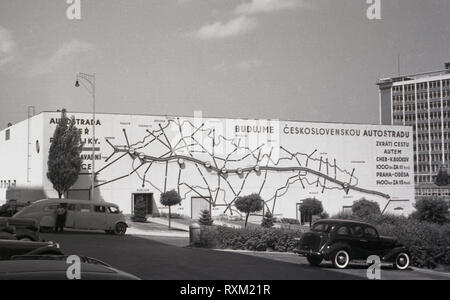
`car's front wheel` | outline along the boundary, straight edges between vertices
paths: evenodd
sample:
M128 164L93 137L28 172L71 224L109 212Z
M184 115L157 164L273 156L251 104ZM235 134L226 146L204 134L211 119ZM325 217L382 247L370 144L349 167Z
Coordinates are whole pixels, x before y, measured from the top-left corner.
M307 256L307 260L311 265L315 266L319 266L323 259L321 256L313 255L309 255Z
M399 270L406 270L409 266L410 262L410 258L408 254L403 252L401 253L399 253L396 258L394 263L394 267Z
M332 262L334 267L340 269L345 269L348 265L350 261L350 256L347 250L339 250L338 252L337 250L332 258Z
M115 235L119 235L120 236L125 235L125 234L127 230L127 225L123 223L119 223L115 225L114 233Z

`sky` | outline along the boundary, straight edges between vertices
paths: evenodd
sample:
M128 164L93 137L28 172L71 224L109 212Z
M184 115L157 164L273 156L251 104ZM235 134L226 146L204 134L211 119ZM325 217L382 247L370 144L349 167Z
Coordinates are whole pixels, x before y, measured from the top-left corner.
M381 0L381 20L369 20L366 12L370 5L364 0L91 0L72 0L81 2L81 20L69 20L66 13L70 5L64 0L0 0L0 128L27 118L27 106L34 106L37 113L65 108L69 111L91 111L92 101L88 90L73 87L77 72L96 73L97 112L136 114L193 116L195 111L202 111L204 117L249 118L377 124L379 120L377 79L398 75L398 56L402 74L439 70L450 60L450 0Z

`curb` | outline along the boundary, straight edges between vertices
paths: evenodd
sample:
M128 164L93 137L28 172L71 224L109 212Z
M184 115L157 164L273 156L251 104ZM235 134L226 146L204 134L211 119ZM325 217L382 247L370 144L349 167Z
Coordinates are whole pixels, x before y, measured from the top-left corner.
M171 223L171 227L175 229L182 230L188 232L189 232L189 226L175 222L172 219ZM167 221L162 219L156 218L147 218L148 222L156 223L156 224L168 226L168 219Z

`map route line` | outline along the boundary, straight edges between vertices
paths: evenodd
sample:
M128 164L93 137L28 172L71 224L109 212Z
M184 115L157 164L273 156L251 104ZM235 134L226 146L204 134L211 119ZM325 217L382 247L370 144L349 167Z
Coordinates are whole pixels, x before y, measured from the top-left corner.
M163 177L164 191L168 190L169 164L177 163L179 168L176 183L181 196L181 187L187 187L183 200L189 193L194 193L216 207L223 206L233 214L235 211L232 206L235 201L242 194L250 174L263 175L256 192L261 195L270 174L283 173L298 173L288 178L283 186L278 188L274 187L275 192L270 199L265 198L265 206L270 211L269 202L273 201L272 205L274 210L278 200L288 193L291 186L298 182L304 190L309 187L320 188L322 195L326 190L338 190L344 192L348 195L351 190L366 194L378 196L389 200L390 196L381 192L359 187L359 179L354 176L355 171L354 167L351 171L339 168L334 157L332 161L326 156L315 157L319 150L317 148L310 154L298 152L291 152L282 146L276 146L284 155L273 156L274 147L270 147L270 153L262 153L269 150L270 144L259 143L254 149L242 144L244 136L229 138L217 133L215 128L205 128L205 123L201 123L198 127L188 120L181 121L177 118L161 122L151 130L145 129L146 134L138 142L131 144L125 128L122 129L126 144L114 146L109 139L115 138L105 138L107 143L112 147L113 153L104 161L108 164L95 173L98 174L128 155L133 161L131 173L100 183L103 185L114 182L135 174L141 179L143 188L147 182L156 189L162 191L150 179L149 172L153 170L152 166L165 164ZM193 177L182 171L191 163L195 166L203 184L199 185L192 185L183 181L183 177ZM231 147L223 157L217 155L218 146ZM215 173L216 178L214 183L211 178L206 176L202 170ZM155 149L161 156L146 154L153 151L154 144L162 145ZM178 132L171 140L165 131ZM137 171L148 164L141 173ZM119 157L110 162L117 153ZM237 163L246 164L242 168ZM134 162L141 162L137 167ZM191 128L183 128L186 124ZM166 149L161 152L161 146Z

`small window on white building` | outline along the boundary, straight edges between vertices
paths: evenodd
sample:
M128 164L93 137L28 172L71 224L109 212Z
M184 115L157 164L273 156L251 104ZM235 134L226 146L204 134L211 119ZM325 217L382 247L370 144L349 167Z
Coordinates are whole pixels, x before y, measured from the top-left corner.
M5 139L6 141L10 140L10 129L7 129L5 132Z

